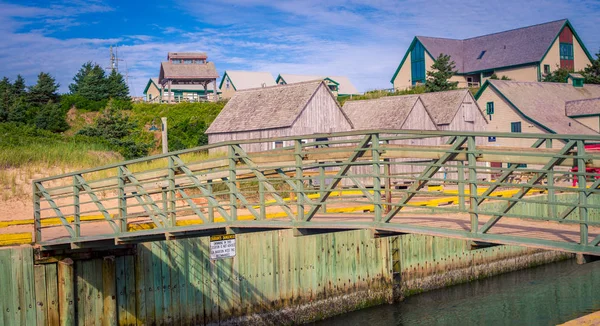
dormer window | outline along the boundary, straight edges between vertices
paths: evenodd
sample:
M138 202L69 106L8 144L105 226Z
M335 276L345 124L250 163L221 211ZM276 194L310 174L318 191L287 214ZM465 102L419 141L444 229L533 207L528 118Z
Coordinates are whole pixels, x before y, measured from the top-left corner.
M486 50L483 50L480 54L477 59L478 59L478 60L482 58L486 52Z

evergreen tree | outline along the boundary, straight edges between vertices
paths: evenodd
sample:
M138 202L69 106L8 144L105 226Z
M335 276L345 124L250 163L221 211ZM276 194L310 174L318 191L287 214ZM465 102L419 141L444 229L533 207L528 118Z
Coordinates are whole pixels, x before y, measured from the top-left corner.
M91 101L100 101L109 97L108 88L106 75L103 69L97 64L93 64L90 62L86 62L73 79L74 83L68 86L72 94L79 95Z
M450 82L449 79L458 72L455 69L455 62L451 60L450 56L445 54L441 53L431 66L432 70L427 71L426 92L436 92L456 89L459 82Z
M31 87L30 86L29 92L27 97L29 102L35 106L41 106L48 103L49 101L58 102L59 96L57 92L59 85L51 75L47 73L41 72L38 76L37 83Z
M7 119L8 122L26 123L29 121L29 117L30 107L27 102L25 98L21 97L12 104L8 110Z
M70 127L66 121L66 114L59 104L50 101L39 109L35 117L34 122L37 128L48 130L54 132L61 132L66 130Z
M6 121L11 104L11 98L10 94L11 86L10 80L5 76L0 82L0 122Z
M26 87L24 78L20 75L18 75L15 81L12 86L12 92L13 96L15 99L26 94Z
M107 81L108 95L111 98L115 99L130 100L129 95L129 90L128 86L125 82L123 76L115 70L113 70L108 77Z
M596 55L596 59L592 60L591 64L586 67L582 73L585 79L585 83L592 84L600 84L600 50Z

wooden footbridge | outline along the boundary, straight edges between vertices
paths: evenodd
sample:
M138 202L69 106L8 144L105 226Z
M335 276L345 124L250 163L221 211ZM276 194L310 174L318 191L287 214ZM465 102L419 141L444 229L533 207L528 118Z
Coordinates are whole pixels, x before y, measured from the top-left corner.
M370 229L376 237L406 232L472 240L476 243L510 244L600 256L600 179L595 168L600 168L600 154L587 149L586 145L600 142L600 136L511 133L465 133L434 131L378 130L226 142L35 180L33 186L35 241L41 250L112 246L171 238L292 228L300 235L356 229ZM259 143L273 144L273 150L252 153L246 150ZM275 148L281 141L285 147Z

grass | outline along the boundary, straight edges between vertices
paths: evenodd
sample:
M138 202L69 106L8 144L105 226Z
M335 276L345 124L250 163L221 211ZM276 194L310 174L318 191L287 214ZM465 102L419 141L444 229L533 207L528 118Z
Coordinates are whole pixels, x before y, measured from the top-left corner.
M342 98L339 99L341 106L346 101L375 99L390 96L395 96L415 94L420 94L425 93L425 86L416 86L406 90L396 90L392 91L384 90L375 90L366 92L362 95L355 96Z
M201 121L208 125L213 121L223 108L226 102L203 102L201 103L158 104L140 103L134 103L131 112L131 118L142 126L154 123L158 127L161 123L160 117L167 117L169 125L175 125L181 122L188 121Z

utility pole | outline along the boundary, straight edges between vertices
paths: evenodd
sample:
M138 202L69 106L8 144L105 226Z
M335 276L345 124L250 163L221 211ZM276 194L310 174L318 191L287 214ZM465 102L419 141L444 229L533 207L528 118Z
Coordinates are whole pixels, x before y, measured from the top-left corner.
M168 146L167 127L167 117L161 117L162 123L162 148L163 154L168 153Z

